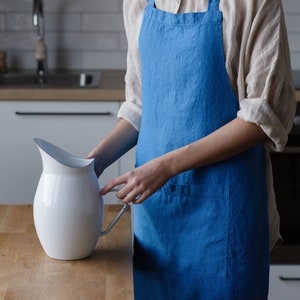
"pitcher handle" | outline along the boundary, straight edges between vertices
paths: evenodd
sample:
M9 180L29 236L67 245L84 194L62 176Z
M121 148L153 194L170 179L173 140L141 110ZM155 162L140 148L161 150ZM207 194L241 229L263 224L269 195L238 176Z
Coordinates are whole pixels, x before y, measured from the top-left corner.
M109 233L112 228L117 222L123 214L127 211L129 204L124 204L124 205L117 215L111 222L107 227L105 230L100 232L99 236L103 236Z

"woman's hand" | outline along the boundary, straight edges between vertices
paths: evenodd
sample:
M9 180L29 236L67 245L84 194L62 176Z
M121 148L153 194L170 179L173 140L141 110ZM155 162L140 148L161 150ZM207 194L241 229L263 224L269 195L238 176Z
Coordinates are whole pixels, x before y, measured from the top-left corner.
M132 170L121 176L115 178L110 181L107 185L102 188L101 194L104 195L118 186L122 184L122 188L118 191L116 195L120 199L122 203L130 203L139 204L143 202L147 198L163 186L172 176L172 175L168 167L164 163L163 158L157 158L139 167Z
M254 124L243 121L242 119L237 118L205 137L198 140L193 143L187 145L167 153L160 157L152 160L145 164L129 172L110 181L103 189L101 193L104 195L119 185L124 185L116 196L124 203L142 203L148 197L160 188L172 177L187 170L199 168L212 163L218 162L231 157L253 146L258 143L266 141L266 135L260 127Z

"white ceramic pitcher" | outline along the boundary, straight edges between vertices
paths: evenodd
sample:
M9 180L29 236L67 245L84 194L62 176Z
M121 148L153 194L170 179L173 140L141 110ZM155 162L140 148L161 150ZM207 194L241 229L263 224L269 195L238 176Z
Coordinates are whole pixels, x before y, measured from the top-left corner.
M126 210L128 205L124 205L120 212L112 221L106 229L102 231L102 226L104 218L104 205L102 197L99 193L100 189L96 175L94 171L94 159L83 159L73 156L56 146L42 139L36 138L34 140L41 154L43 165L43 170L37 188L33 204L34 222L37 234L41 244L44 250L49 257L62 260L73 260L85 258L91 254L95 247L99 236L107 234L114 225Z

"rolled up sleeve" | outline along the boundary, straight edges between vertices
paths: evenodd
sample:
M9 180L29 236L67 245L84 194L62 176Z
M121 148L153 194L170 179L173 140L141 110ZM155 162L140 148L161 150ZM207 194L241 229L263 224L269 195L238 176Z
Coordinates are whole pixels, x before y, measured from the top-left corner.
M142 113L141 90L141 86L140 81L137 77L136 73L131 71L128 66L125 78L125 92L126 100L121 106L118 113L118 117L126 120L139 132Z
M134 1L128 0L123 1L124 23L128 43L127 62L125 81L125 91L126 101L121 106L118 113L118 117L127 120L139 132L142 113L142 98L141 67L138 46L138 38L143 16L143 10L147 3L147 0Z
M292 127L294 118L296 103L294 85L293 85L288 42L284 17L281 5L274 5L274 1L270 7L265 7L257 15L253 21L245 53L245 81L246 97L240 100L240 108L238 112L238 117L248 122L254 123L260 126L269 138L266 142L266 147L275 151L282 151L286 144L288 138L288 134Z

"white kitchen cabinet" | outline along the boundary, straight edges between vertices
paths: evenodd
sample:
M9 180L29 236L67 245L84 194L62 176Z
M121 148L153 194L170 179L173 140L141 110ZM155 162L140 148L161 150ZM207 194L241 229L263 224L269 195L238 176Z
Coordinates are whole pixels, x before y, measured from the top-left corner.
M269 296L269 300L300 300L300 265L271 265L270 270L270 275Z
M0 151L0 204L23 204L32 203L37 185L42 169L42 162L38 150L33 141L34 137L39 137L55 144L70 153L77 156L82 157L86 156L89 152L115 125L117 121L118 102L54 101L0 101ZM108 180L120 174L121 169L126 171L119 160L107 169L100 177L100 185L106 184ZM106 203L120 203L115 198L113 193L104 198ZM131 155L123 160L132 160ZM123 165L130 168L126 161Z

